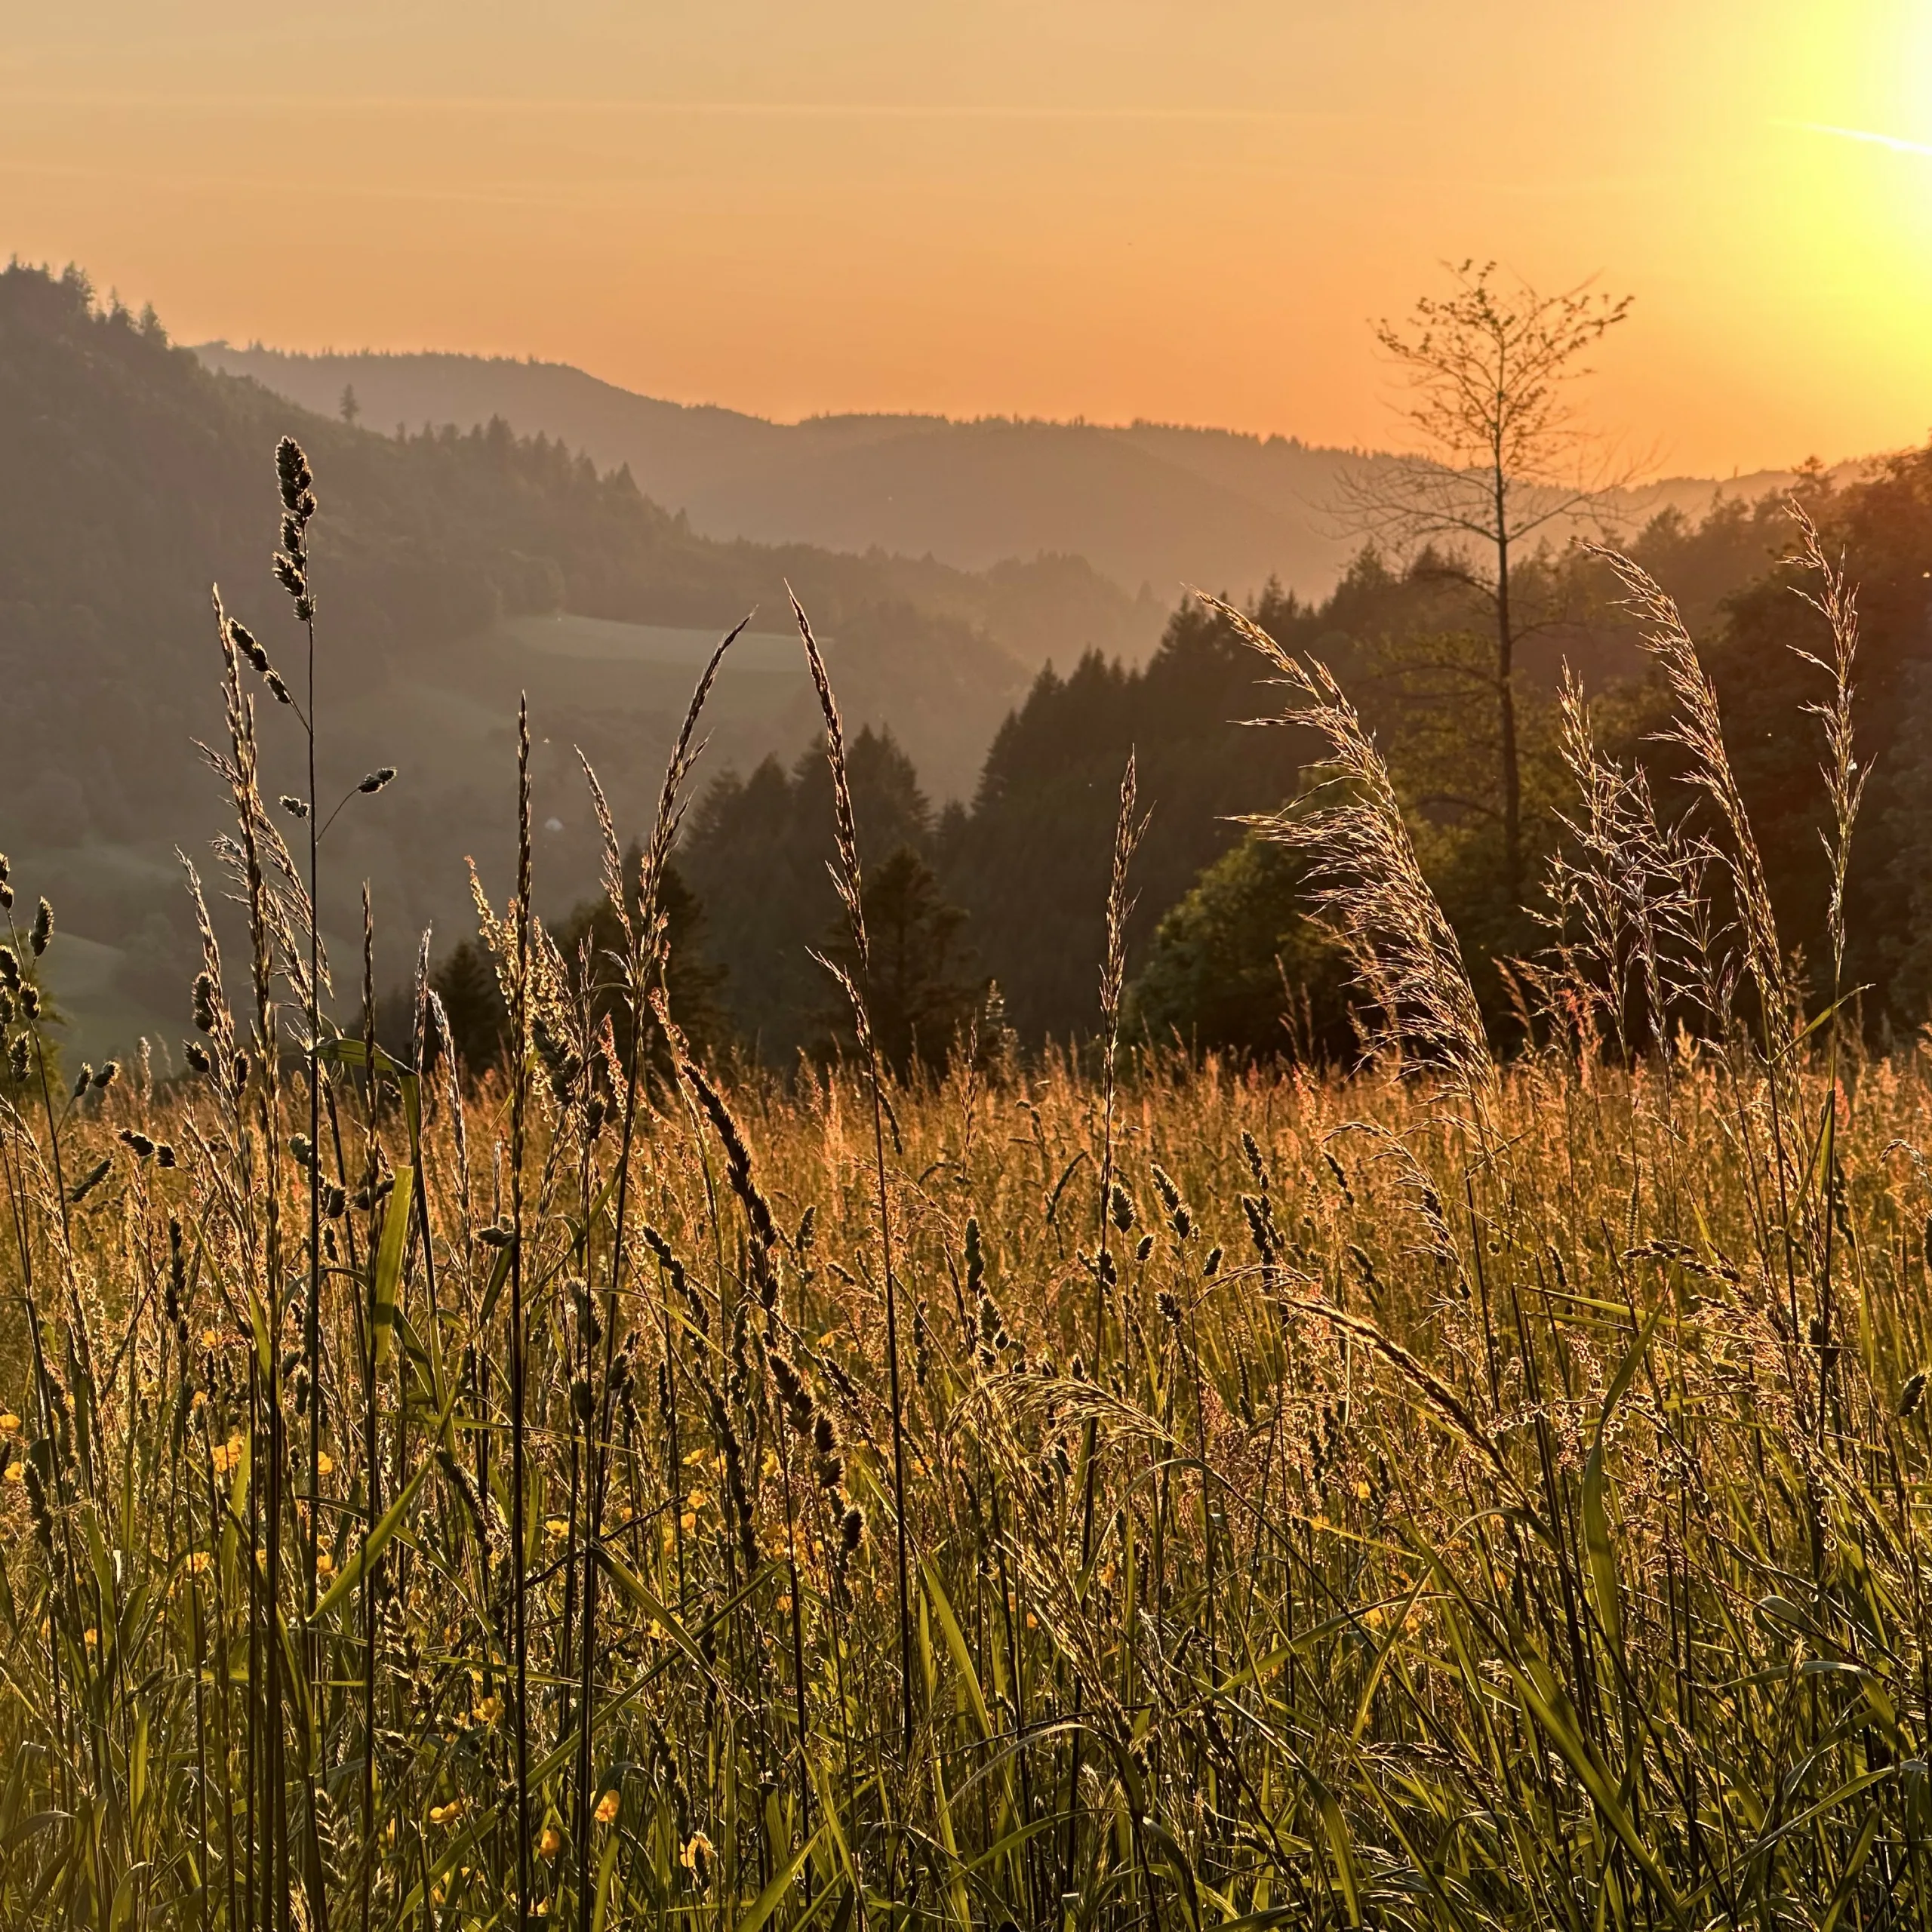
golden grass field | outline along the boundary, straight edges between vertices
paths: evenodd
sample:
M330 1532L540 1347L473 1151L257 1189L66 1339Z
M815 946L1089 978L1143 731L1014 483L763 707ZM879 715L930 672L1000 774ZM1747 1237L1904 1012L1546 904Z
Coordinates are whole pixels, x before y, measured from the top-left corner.
M854 926L856 1063L786 1080L693 1060L653 1002L652 870L669 853L691 739L680 745L620 957L566 961L529 917L528 850L510 911L482 911L513 1014L509 1065L462 1083L424 992L409 1050L325 1024L303 868L263 807L254 763L251 637L224 626L235 836L221 855L248 937L224 962L209 928L192 1074L157 1089L140 1064L52 1076L34 983L60 932L22 907L0 969L11 1075L0 1139L8 1198L0 1335L0 1924L9 1927L1888 1927L1932 1915L1924 1392L1932 1062L1867 1057L1842 1014L1797 1005L1688 640L1652 605L1657 650L1715 810L1708 841L1686 842L1592 749L1578 700L1568 749L1582 788L1559 953L1528 985L1541 1043L1495 1062L1372 745L1318 667L1277 665L1337 760L1327 809L1289 819L1383 1014L1358 1072L1190 1063L1115 1039L1134 807L1124 789L1103 1042L1081 1058L1023 1065L992 1038L924 1084L875 1079L866 1052L860 848L841 783L841 873ZM1854 632L1838 610L1838 716L1848 716ZM297 583L305 477L283 460ZM1847 837L1857 801L1839 761L1833 821Z

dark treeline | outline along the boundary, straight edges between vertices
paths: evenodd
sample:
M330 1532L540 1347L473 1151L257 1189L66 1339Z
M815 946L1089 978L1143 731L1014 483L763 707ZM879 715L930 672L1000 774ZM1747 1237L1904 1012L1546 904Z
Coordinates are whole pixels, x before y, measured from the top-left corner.
M1278 709L1255 657L1198 605L1178 608L1149 662L1131 668L1069 648L1029 688L986 626L1035 579L1056 610L1078 588L1063 559L974 574L910 559L711 541L561 445L506 428L389 435L310 417L297 426L323 481L316 559L328 638L320 702L353 743L335 786L353 784L365 749L402 763L408 747L383 737L425 657L461 660L466 639L504 614L552 613L721 627L755 602L781 611L787 578L835 644L832 668L851 728L860 835L880 929L892 933L890 1056L900 1065L940 1055L996 985L1002 1020L1026 1047L1083 1037L1096 1023L1107 863L1121 768L1132 749L1152 821L1133 868L1131 1018L1152 1035L1253 1051L1348 1047L1339 969L1298 909L1295 863L1247 843L1240 820L1296 795L1310 749L1292 731L1247 727ZM9 844L75 858L58 882L74 930L118 948L118 985L142 1024L174 1010L194 946L169 846L198 851L211 793L186 746L215 728L211 577L251 616L266 595L260 474L291 406L174 348L156 318L97 302L83 277L13 267L0 281L0 657L11 727L1 796ZM1285 645L1327 659L1385 746L1432 881L1457 925L1500 1031L1510 1008L1498 961L1534 954L1546 936L1503 885L1495 711L1483 601L1451 558L1427 552L1398 561L1364 549L1328 597L1311 603L1269 589L1254 613ZM1932 896L1920 857L1931 827L1932 451L1918 451L1844 489L1814 473L1799 493L1861 592L1860 755L1871 778L1853 855L1847 977L1872 1026L1915 1027L1932 1006ZM1770 500L1661 517L1626 541L1682 606L1719 690L1735 761L1764 843L1786 943L1817 971L1826 911L1817 667L1826 626L1797 592L1789 517ZM703 1035L780 1065L838 1043L838 1008L810 952L836 946L826 776L799 718L789 755L713 777L693 807L677 860L688 894L675 949L706 989ZM1684 809L1646 660L1599 561L1574 548L1518 561L1509 584L1523 634L1517 685L1524 841L1531 876L1561 836L1571 790L1557 751L1555 688L1565 661L1584 679L1604 744L1655 768L1661 798ZM435 914L441 958L462 929L462 852L500 881L506 825L482 792L416 784L408 769L337 869L377 878L378 926L399 952L429 918L370 843L380 820L410 877L449 875ZM577 795L573 743L589 743L628 832L648 808L667 720L624 699L574 713L537 691L546 820ZM595 869L562 866L561 834L538 869L555 910L582 897ZM489 968L464 953L485 1044Z
M932 814L910 762L888 735L865 734L854 747L854 791L868 864L915 860L932 924L927 962L941 1006L992 983L1021 1043L1078 1040L1096 1026L1107 866L1123 762L1133 749L1151 824L1134 863L1131 1017L1146 1035L1243 1051L1347 1053L1350 1041L1343 966L1300 909L1299 861L1243 831L1242 815L1272 811L1307 785L1309 746L1294 731L1247 726L1279 709L1257 659L1204 606L1178 608L1153 659L1136 669L1085 656L1065 675L1048 669L998 731L971 804ZM1336 669L1387 751L1432 879L1463 939L1500 1035L1511 1026L1509 988L1497 962L1534 956L1548 942L1536 904L1512 906L1503 891L1493 694L1482 673L1480 607L1447 560L1426 552L1398 568L1366 549L1328 598L1309 605L1270 587L1253 613L1284 645L1318 653ZM1931 837L1932 450L1897 458L1870 480L1837 491L1814 476L1803 501L1864 592L1857 713L1862 758L1872 774L1850 883L1855 949L1847 969L1874 1027L1915 1026L1932 999L1932 897L1921 857ZM1803 962L1822 958L1826 897L1820 727L1804 708L1823 694L1823 620L1800 595L1788 504L1724 502L1698 522L1671 511L1628 540L1627 548L1678 599L1718 688L1735 761L1764 844L1786 942ZM825 976L808 954L835 932L829 783L817 752L716 779L695 811L680 859L703 913L692 941L721 971L721 1001L740 1042L771 1063L826 1044ZM1575 549L1520 565L1512 590L1532 614L1521 686L1527 839L1539 863L1560 842L1574 801L1558 749L1556 691L1565 663L1584 680L1603 748L1651 770L1667 814L1702 823L1659 734L1666 711L1635 631L1600 561Z

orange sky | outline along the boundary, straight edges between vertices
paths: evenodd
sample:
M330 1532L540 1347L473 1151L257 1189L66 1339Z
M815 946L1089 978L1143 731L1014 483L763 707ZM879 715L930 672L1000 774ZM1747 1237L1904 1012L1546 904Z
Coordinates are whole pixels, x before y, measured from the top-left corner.
M1549 286L1592 275L1638 297L1635 317L1604 350L1591 412L1672 469L1717 472L1858 453L1922 438L1932 414L1932 0L350 0L278 11L257 0L7 0L0 51L0 250L85 267L134 304L152 299L179 339L513 352L571 361L646 392L776 414L878 408L1183 420L1377 444L1395 433L1367 324L1432 284L1441 257L1492 255Z

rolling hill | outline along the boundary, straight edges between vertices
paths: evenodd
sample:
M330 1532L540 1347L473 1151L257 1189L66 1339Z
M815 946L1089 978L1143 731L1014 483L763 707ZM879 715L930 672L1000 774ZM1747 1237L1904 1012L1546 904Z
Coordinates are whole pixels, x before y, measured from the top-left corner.
M313 571L321 609L318 691L324 804L377 763L403 767L398 781L332 832L324 922L354 958L360 880L374 879L386 977L398 976L425 922L449 940L473 928L463 859L473 854L500 895L512 848L515 702L527 691L536 734L540 907L562 910L595 885L597 843L574 747L595 761L626 833L648 812L698 664L718 634L750 610L759 612L718 686L708 771L803 749L818 728L786 605L788 581L815 617L850 721L891 727L939 798L969 792L992 735L1030 680L1009 635L1072 662L1086 646L1125 649L1159 618L1078 561L1053 558L974 574L930 561L707 539L641 491L634 478L545 436L518 438L504 424L392 438L307 412L248 379L211 372L149 317L96 303L84 278L15 266L0 273L0 657L11 731L0 775L0 823L21 891L53 899L67 943L51 958L82 1051L146 1032L179 1035L195 947L176 848L205 859L223 817L217 788L194 749L222 728L211 583L295 675L302 641L267 568L276 532L272 451L285 432L305 443L319 480ZM268 789L306 790L290 715L264 700Z
M349 387L371 425L481 424L500 417L522 433L558 437L605 465L626 464L647 496L687 514L694 529L715 536L932 558L977 572L1015 558L1081 558L1156 614L1134 640L1144 651L1183 585L1201 585L1251 597L1272 577L1306 598L1327 593L1355 542L1331 509L1345 472L1379 460L1374 453L1310 446L1294 438L1142 423L1115 428L1079 423L889 415L829 415L786 425L714 405L688 406L637 394L564 365L446 354L300 354L212 343L196 351L211 368L252 377L311 409L332 414ZM1677 477L1631 491L1626 506L1634 524L1669 503L1698 515L1720 491L1751 499L1788 483L1792 473L1767 472L1724 481ZM1001 636L1029 660L1070 661L1054 641L1009 623Z

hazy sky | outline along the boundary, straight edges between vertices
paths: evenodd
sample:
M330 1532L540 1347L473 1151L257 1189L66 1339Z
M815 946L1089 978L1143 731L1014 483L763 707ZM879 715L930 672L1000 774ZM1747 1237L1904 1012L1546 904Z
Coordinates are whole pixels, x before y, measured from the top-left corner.
M0 0L0 251L85 267L134 305L152 299L178 339L535 353L656 394L778 414L877 408L1190 420L1346 443L1389 441L1390 386L1367 326L1436 281L1443 257L1492 257L1551 287L1592 276L1639 298L1633 318L1604 351L1592 410L1672 469L1724 472L1915 441L1932 425L1932 0L341 0L307 10L234 0Z

